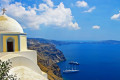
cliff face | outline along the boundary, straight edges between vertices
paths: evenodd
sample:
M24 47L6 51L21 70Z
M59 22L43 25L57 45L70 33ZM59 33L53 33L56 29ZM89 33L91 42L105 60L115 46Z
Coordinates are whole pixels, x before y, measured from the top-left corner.
M60 50L56 49L54 45L47 43L41 43L37 40L33 39L28 39L28 48L32 50L36 50L38 54L37 58L38 56L38 64L41 69L48 74L48 78L51 80L63 80L60 72L60 69L56 63L60 62L61 61L65 61L66 60L63 54Z

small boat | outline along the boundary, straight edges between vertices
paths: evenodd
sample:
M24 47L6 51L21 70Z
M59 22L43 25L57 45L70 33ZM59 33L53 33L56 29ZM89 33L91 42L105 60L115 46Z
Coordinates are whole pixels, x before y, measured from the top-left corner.
M63 73L72 73L79 72L78 68L77 70L76 67L77 66L72 66L72 69L67 69L66 67L66 70L63 70Z
M63 73L72 73L79 72L79 70L64 70Z
M78 62L71 61L70 63L69 61L69 64L80 65Z

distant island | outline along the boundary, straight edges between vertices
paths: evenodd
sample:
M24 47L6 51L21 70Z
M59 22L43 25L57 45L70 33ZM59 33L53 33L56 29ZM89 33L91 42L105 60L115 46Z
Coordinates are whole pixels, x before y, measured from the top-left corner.
M75 44L120 44L120 41L114 40L108 40L94 41L66 41L52 40L40 38L29 38L27 39L32 39L37 40L41 43L46 43L56 45L62 45Z

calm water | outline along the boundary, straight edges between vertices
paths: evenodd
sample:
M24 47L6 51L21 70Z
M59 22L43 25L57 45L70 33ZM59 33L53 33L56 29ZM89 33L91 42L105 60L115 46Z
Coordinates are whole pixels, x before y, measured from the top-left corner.
M67 61L59 63L58 65L60 66L61 70L63 70L67 68L71 68L71 67L68 63L68 62L73 60L74 61L78 61L80 64L81 65L76 67L79 68L80 72L76 73L68 74L62 74L64 79L65 80L120 80L120 45L110 44L70 44L72 45L67 45L57 46L57 48L61 50L64 54L67 59Z

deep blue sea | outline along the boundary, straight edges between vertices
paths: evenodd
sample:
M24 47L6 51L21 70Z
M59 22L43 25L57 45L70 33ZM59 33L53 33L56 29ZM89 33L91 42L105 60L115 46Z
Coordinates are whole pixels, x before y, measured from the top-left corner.
M71 45L67 45L57 46L57 48L61 50L65 56L67 60L68 61L62 62L58 64L61 69L62 77L63 75L64 80L120 80L120 45L116 44L69 44ZM72 65L71 67L68 63L70 61L76 61L80 63L80 65L76 67L76 68L80 70L80 72L76 73L67 74L63 74L62 71L67 68L67 69L71 69Z

